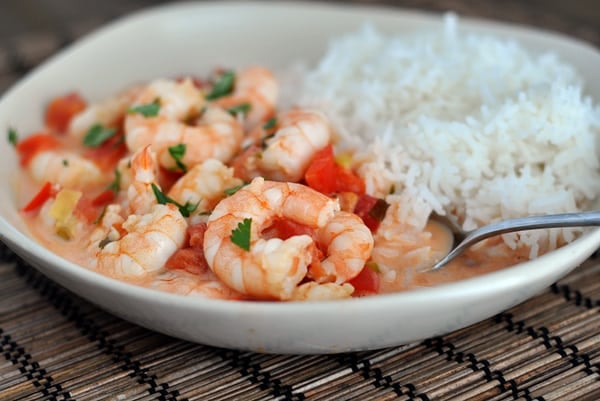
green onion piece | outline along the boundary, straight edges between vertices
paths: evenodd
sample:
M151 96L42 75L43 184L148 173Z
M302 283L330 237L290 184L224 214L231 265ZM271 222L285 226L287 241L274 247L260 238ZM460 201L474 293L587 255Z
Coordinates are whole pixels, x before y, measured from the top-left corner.
M147 104L130 107L127 111L128 113L133 114L137 113L141 114L145 117L153 117L157 116L159 112L161 107L159 97L152 102Z
M206 95L206 100L214 100L232 93L235 81L235 75L233 71L225 71L214 84L210 93Z
M86 133L83 139L83 144L89 147L95 148L100 146L109 139L114 136L117 131L115 128L107 128L99 124L94 124Z
M15 129L11 127L8 128L7 136L8 142L15 147L18 141L18 135Z
M182 205L176 201L169 197L160 190L156 184L152 183L151 187L156 198L159 204L165 204L170 203L175 205L179 210L181 214L185 217L189 217L191 213L193 213L198 207L200 202L193 204L187 202L183 205Z
M387 211L390 205L383 199L377 199L377 200L374 206L369 210L368 214L372 217L378 221L382 222L384 218Z
M227 111L234 116L238 114L246 114L251 108L251 104L249 103L243 103L229 108L228 107Z
M274 117L270 119L263 125L263 129L265 130L268 130L273 128L277 125L277 121L276 117Z
M242 222L238 223L237 228L232 230L230 238L233 243L246 251L250 251L250 244L251 228L252 218L245 218Z
M182 159L185 154L186 150L186 144L182 143L176 145L168 147L168 151L171 156L174 160L176 164L177 168L179 168L183 173L187 172L187 167L182 161Z

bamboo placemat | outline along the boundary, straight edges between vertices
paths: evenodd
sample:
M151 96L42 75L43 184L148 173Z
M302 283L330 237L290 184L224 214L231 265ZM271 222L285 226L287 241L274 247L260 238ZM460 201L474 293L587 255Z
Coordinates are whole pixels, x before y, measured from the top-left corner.
M215 348L182 341L146 330L108 314L52 282L0 244L0 341L4 358L0 358L0 400L345 400L600 400L600 259L592 259L538 296L492 318L447 335L403 346L368 352L315 356L266 355ZM0 38L0 93L33 67L74 39L125 11L141 7L143 2L130 0L118 2L104 2L100 12L91 8L89 1L68 2L72 18L63 21L55 15L56 29L31 30ZM600 46L600 24L585 7L594 1L569 2L569 8L557 1L527 1L507 0L502 2L457 0L425 1L410 0L387 3L438 11L452 9L462 14L523 23L564 32ZM11 17L10 4L30 4L28 0L9 0L0 4L0 25Z

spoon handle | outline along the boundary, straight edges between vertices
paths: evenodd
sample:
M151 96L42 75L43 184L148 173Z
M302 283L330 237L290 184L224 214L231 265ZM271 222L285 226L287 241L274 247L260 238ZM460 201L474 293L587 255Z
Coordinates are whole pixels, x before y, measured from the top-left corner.
M491 224L469 232L461 242L449 253L443 258L438 261L430 270L436 270L446 264L472 245L485 239L501 234L519 231L537 229L567 227L600 226L600 211L588 211L586 212L581 212L527 217L511 219Z

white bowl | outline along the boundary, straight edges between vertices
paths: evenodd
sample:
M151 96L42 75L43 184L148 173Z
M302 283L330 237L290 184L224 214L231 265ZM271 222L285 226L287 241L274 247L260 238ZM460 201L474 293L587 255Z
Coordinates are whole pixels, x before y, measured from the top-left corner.
M537 259L482 276L433 288L367 298L328 302L293 303L244 302L197 299L154 291L111 279L68 262L45 249L31 237L19 217L13 191L9 184L18 164L12 148L3 141L1 148L0 234L2 241L46 275L72 291L118 316L148 328L187 340L217 346L275 353L328 353L393 346L443 334L492 316L540 292L589 257L600 246L600 230L594 230L571 244ZM399 32L437 26L442 23L441 16L393 9L294 3L183 3L154 8L117 21L79 41L38 68L7 92L0 102L0 128L14 126L22 133L34 131L42 126L41 117L48 98L68 90L79 90L86 98L100 99L136 81L188 73L208 73L215 65L232 66L262 64L275 69L283 68L298 60L315 61L323 54L331 37L355 30L368 21L384 32ZM530 49L551 49L574 65L590 84L585 90L596 99L600 98L600 84L595 75L600 68L600 53L590 46L556 34L486 21L462 19L462 29L516 38Z

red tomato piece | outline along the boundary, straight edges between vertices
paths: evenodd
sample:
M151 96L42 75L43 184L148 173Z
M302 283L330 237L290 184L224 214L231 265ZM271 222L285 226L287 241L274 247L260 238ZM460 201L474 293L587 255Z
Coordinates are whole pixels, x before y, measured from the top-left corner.
M365 184L363 179L357 175L351 170L337 164L335 165L336 185L336 192L353 192L359 194L363 194L365 191Z
M193 274L199 274L204 272L209 268L204 255L203 249L194 247L180 249L173 254L168 260L164 266L168 269L178 269L186 271Z
M317 152L307 169L305 173L305 180L308 186L324 194L330 194L336 192L337 187L336 182L336 164L333 153L333 147L330 143L329 145Z
M380 288L380 281L379 274L370 268L365 266L359 274L349 282L355 289L353 295L358 297L368 295L373 295L378 293Z
M116 196L115 192L113 190L107 189L92 199L91 204L94 206L105 206L111 203L115 200Z
M267 238L279 238L283 240L287 239L293 236L300 235L307 235L315 238L315 230L312 228L302 224L293 221L288 219L275 219L269 228L268 228L263 232L263 236Z
M127 147L124 140L124 133L119 132L107 140L101 145L95 148L89 148L85 150L83 156L94 161L94 162L102 171L109 171L114 169L119 161L127 154Z
M204 235L206 231L207 227L207 223L200 223L188 227L187 232L189 239L189 246L193 248L198 248L202 249L203 247Z
M354 213L359 216L371 231L375 232L380 225L380 221L371 216L369 212L374 207L378 200L378 198L365 194L359 195L358 201L355 207Z
M16 145L16 150L20 157L20 164L24 167L28 165L31 160L36 154L40 152L57 148L61 146L61 142L54 136L45 132L38 132L20 141Z
M38 209L50 198L56 194L53 186L51 182L46 182L41 188L35 196L20 210L26 212L30 212L34 211Z
M74 116L86 108L86 101L78 94L73 92L53 99L49 104L46 110L45 119L46 126L52 130L59 133L65 133L72 118Z
M94 223L98 218L102 212L102 208L94 204L94 199L83 195L79 200L73 212L75 216L89 224Z

